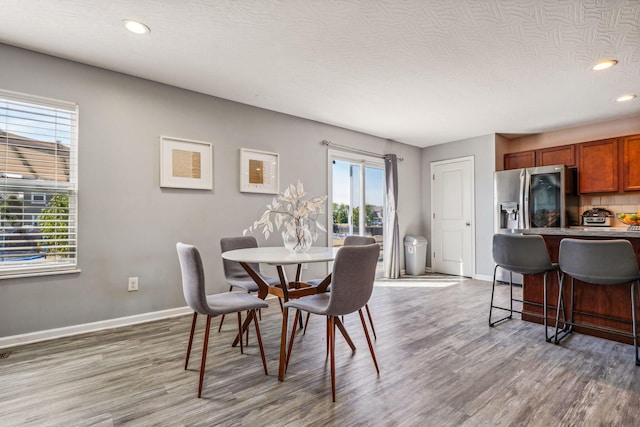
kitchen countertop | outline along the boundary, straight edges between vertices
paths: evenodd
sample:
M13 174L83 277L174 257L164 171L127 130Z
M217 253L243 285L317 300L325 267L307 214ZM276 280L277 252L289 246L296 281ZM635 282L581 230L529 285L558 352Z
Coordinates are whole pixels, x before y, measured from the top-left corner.
M568 236L576 236L624 238L640 238L640 231L628 231L627 227L596 227L574 226L576 227L560 228L537 228L517 230L523 234L551 235Z

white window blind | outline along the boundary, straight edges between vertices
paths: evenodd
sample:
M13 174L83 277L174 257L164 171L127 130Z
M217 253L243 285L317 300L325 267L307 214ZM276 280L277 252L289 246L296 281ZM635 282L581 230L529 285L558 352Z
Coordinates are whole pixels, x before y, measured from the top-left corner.
M0 278L15 277L77 270L77 141L78 109L77 104L0 90Z

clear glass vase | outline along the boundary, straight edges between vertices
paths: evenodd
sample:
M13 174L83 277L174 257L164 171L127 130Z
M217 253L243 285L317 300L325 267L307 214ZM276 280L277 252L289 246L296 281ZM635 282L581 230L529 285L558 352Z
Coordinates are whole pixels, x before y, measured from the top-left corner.
M286 249L293 253L305 253L312 245L313 241L313 237L307 223L303 219L299 219L292 224L286 226L286 230L282 232L283 242Z

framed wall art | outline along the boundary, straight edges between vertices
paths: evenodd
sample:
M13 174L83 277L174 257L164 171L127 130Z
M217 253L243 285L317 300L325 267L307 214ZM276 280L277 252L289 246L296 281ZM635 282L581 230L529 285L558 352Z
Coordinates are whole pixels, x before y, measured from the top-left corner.
M211 143L161 136L160 169L160 187L213 190L213 148Z
M246 192L276 194L279 192L279 154L262 151L241 148L240 153L240 192Z

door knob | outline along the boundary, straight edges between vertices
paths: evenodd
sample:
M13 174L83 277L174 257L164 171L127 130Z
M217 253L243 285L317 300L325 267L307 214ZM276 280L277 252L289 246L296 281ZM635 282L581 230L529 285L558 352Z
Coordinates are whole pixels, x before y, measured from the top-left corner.
M465 224L465 226L470 226L470 222L467 221Z

